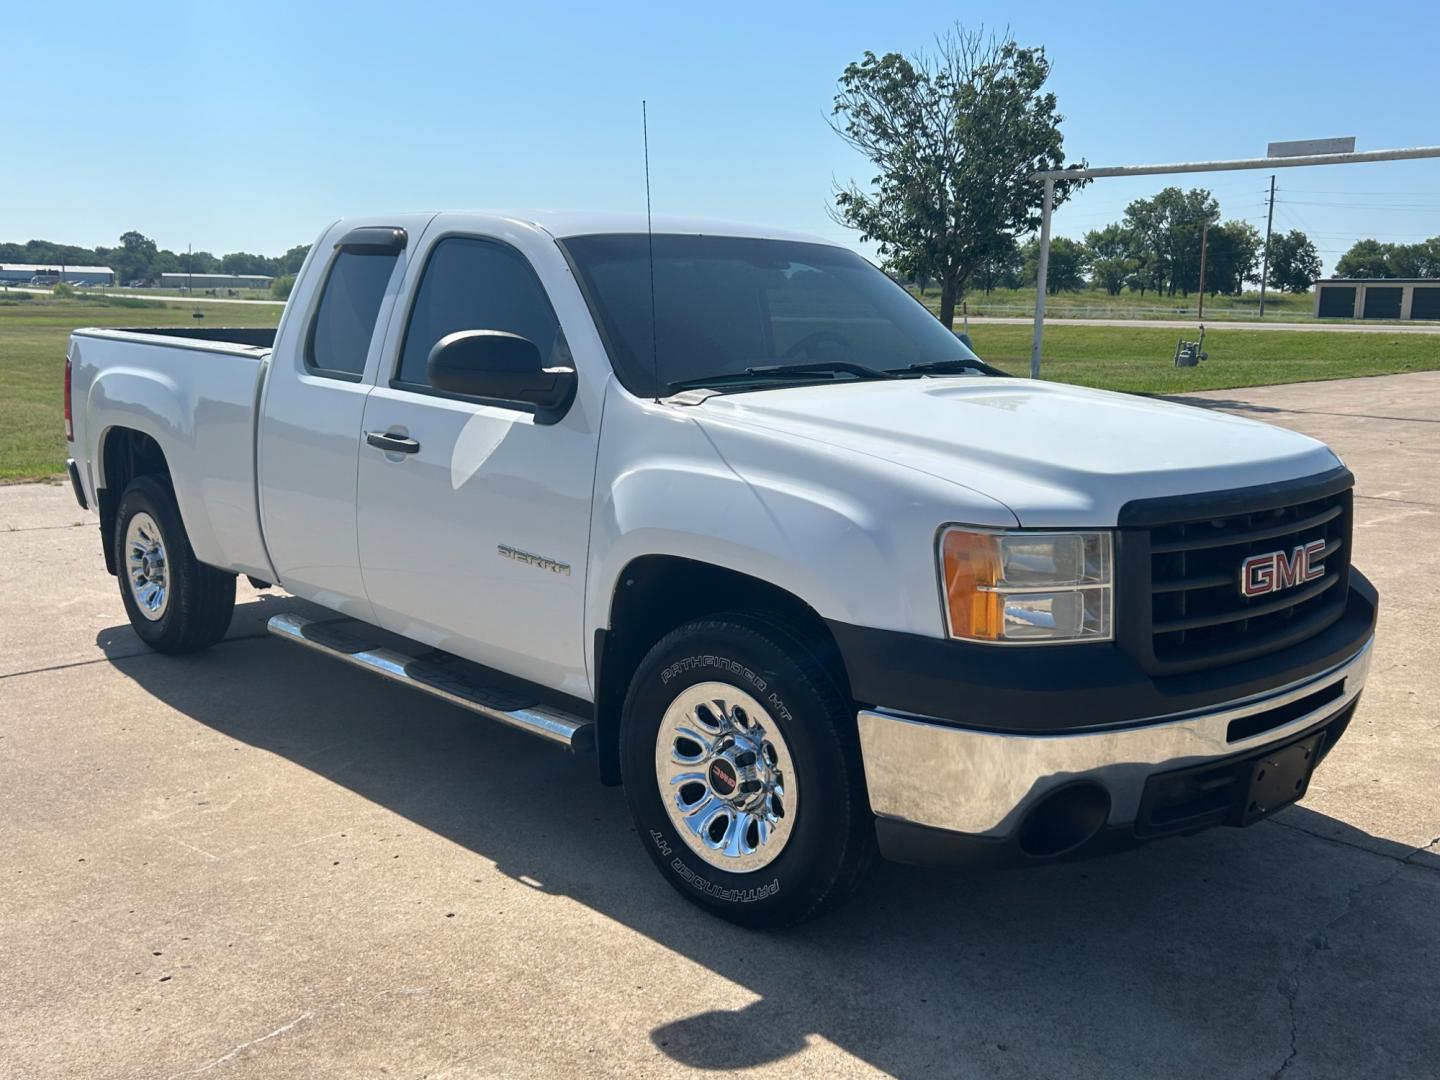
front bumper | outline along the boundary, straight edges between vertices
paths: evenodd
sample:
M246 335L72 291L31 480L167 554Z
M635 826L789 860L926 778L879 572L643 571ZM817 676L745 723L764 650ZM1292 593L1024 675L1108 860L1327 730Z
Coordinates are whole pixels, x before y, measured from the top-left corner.
M1228 803L1224 788L1248 777L1248 764L1275 749L1324 733L1317 750L1321 758L1347 726L1368 674L1374 637L1367 637L1357 651L1336 665L1276 689L1211 708L1159 716L1091 730L1034 735L957 726L872 707L858 712L858 724L870 800L883 853L901 861L934 863L1022 861L1103 850L1170 833L1187 832L1239 818L1232 802L1243 795L1242 784ZM1193 788L1194 806L1190 814L1182 801ZM1158 799L1167 808L1162 820L1153 813Z

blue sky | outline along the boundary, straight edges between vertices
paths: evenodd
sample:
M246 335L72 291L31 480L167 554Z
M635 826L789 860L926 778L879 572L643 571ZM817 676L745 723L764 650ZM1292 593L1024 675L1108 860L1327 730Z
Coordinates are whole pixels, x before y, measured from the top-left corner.
M0 22L6 44L5 105L0 112L0 239L106 244L135 227L167 247L276 253L311 238L334 217L384 209L550 207L644 209L639 99L649 98L655 208L790 227L854 242L825 215L832 181L870 173L825 125L838 72L866 49L914 51L953 19L1010 30L1020 42L1047 46L1069 155L1104 164L1262 156L1269 140L1355 134L1361 149L1440 143L1435 87L1440 4L1285 3L940 5L903 3L555 4L191 2L182 4L7 4ZM1440 160L1280 171L1276 228L1305 227L1329 265L1357 235L1407 241L1440 233ZM1118 218L1126 203L1171 181L1146 179L1099 181L1056 215L1056 232L1074 236ZM1266 172L1177 178L1213 189L1225 214L1262 223Z

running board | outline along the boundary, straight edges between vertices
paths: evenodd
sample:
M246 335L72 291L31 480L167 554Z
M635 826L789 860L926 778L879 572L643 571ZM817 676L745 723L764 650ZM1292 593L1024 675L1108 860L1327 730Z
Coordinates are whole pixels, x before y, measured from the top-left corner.
M298 643L325 654L567 748L577 753L594 750L594 725L590 722L519 696L474 682L445 662L414 657L389 648L377 646L336 624L353 624L353 619L317 620L290 613L272 616L266 629L275 636Z

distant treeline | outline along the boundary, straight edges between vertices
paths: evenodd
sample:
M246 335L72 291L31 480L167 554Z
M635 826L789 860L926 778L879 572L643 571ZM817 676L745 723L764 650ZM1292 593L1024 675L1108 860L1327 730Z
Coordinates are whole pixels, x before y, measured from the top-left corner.
M279 256L266 256L243 252L234 252L218 256L210 252L177 253L167 249L159 249L153 240L136 231L123 234L118 246L88 248L33 239L25 243L0 243L0 264L12 263L50 265L107 265L115 272L117 283L126 284L137 281L151 285L163 273L219 273L268 276L278 278L297 273L309 249L309 245L297 245Z

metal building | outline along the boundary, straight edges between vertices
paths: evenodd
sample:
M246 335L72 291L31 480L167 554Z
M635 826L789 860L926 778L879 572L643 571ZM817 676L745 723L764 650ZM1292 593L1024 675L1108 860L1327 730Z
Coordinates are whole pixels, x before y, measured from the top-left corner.
M1357 278L1353 279L1327 279L1316 282L1316 317L1327 318L1381 319L1402 320L1440 320L1440 279L1432 278Z
M34 264L0 263L0 284L49 286L63 281L68 284L112 285L116 282L112 268L96 266L79 266L55 264Z
M159 285L164 288L219 289L268 289L273 281L274 277L262 275L239 275L216 273L191 273L160 273Z

